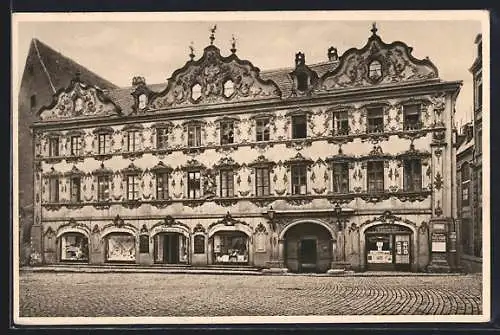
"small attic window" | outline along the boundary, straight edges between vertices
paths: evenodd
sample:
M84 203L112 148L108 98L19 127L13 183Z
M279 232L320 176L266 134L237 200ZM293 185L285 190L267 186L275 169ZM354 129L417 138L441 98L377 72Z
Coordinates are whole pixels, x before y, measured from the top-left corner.
M307 90L308 88L308 76L306 73L302 72L301 72L297 74L297 88L298 90L303 92Z
M147 94L140 94L138 98L138 109L141 110L145 109L147 105L148 99L146 95Z
M234 82L231 80L227 80L224 84L224 96L229 98L229 97L233 95L234 91Z
M192 99L196 101L200 98L201 98L202 93L201 90L202 89L200 84L196 84L192 86L192 91L191 95Z
M369 78L373 80L377 80L381 78L382 76L382 66L379 60L373 60L369 65Z
M74 110L76 114L80 114L82 112L83 108L83 102L82 98L79 97L75 100L74 105Z

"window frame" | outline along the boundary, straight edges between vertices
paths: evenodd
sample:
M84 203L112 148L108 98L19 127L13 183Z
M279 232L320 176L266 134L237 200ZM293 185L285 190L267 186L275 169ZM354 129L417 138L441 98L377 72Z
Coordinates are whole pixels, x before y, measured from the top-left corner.
M201 171L199 170L190 170L192 171L187 171L187 198L190 199L198 199L202 197L201 182ZM191 176L194 176L194 179L191 179ZM196 189L191 187L196 186ZM196 176L197 174L197 178L196 180Z
M235 142L234 134L235 132L234 121L232 120L225 120L220 122L220 145L227 145L234 144ZM226 127L228 128L227 131L230 131L231 135L226 136L225 131L226 131Z
M98 202L100 202L109 201L111 197L110 190L110 184L111 180L110 175L106 174L104 175L99 175L97 178L98 187L97 188L98 193L97 196ZM107 197L103 196L107 193Z
M70 179L70 202L73 203L78 203L82 201L81 196L81 177L79 176L71 176ZM79 180L77 184L75 184L75 180ZM74 195L74 191L76 191L76 196Z
M59 202L60 198L60 189L59 191L60 185L60 181L58 176L51 176L53 177L49 177L49 203L55 203Z
M332 192L338 194L342 194L349 193L349 162L333 162L331 166L332 170ZM337 178L340 178L340 182L339 187L336 187L336 182ZM340 173L338 173L339 169L336 168L341 166Z
M350 131L349 122L349 114L347 110L338 110L333 112L333 119L332 117L333 126L332 124L333 130L333 134L336 136L344 136L349 135ZM341 115L346 117L340 117Z
M255 123L256 121L256 141L259 142L265 142L270 140L270 117L258 117L260 118L256 118ZM263 123L264 124L259 124L259 123Z
M166 171L158 171L160 172L156 172L156 199L159 200L168 200L169 198L169 187L170 173Z
M156 149L159 150L167 149L168 143L168 139L169 133L168 128L164 127L160 127L156 129Z
M372 106L366 108L366 129L367 133L373 134L374 133L383 133L384 131L384 107L382 106ZM379 122L373 122L376 120L381 120L380 124L376 124ZM375 114L375 110L377 110L378 111L376 116L375 116L371 114Z
M98 154L101 155L105 155L110 153L111 147L111 134L109 133L99 133L97 134L98 138Z
M291 116L292 132L292 139L303 139L307 138L307 128L308 124L307 119L307 115L305 114L296 114L298 115L293 115ZM301 124L303 124L303 131L298 134L297 134L300 130L296 128ZM297 123L298 118L299 119L303 119L304 123ZM302 136L297 136L299 135L304 135Z
M376 160L374 161L368 161L366 166L367 168L367 193L381 193L385 191L384 170L384 161L380 160Z
M201 139L202 135L202 125L198 124L190 124L188 125L187 126L187 146L191 148L199 147L203 144ZM193 135L193 137L190 136L191 132Z
M139 149L140 139L140 134L139 130L135 129L129 129L131 130L127 130L126 138L127 144L126 142L127 148L127 152L134 152L138 150Z
M292 195L306 195L308 190L308 184L307 180L308 176L308 166L305 164L294 164L290 167L291 175L291 179ZM304 191L302 193L302 186Z
M464 206L469 206L470 204L470 196L471 174L470 163L466 162L465 162L461 165L460 173L461 177L461 205Z
M255 170L255 192L256 196L269 196L271 193L270 186L271 188L270 175L270 169L271 168L262 166L263 167L256 167ZM265 182L267 179L267 185Z
M81 152L81 145L82 137L79 135L74 135L70 137L70 155L76 157L76 156L80 156ZM76 139L76 143L75 141Z
M126 199L129 201L135 201L139 200L139 188L140 190L139 183L139 176L135 174L129 174L125 177L127 177L126 184L126 190L127 194L126 195Z
M219 171L220 181L220 196L223 197L234 197L234 170L230 169L222 169Z
M412 158L408 158L403 160L403 190L406 192L418 192L422 191L422 163L421 159Z
M406 130L418 130L422 128L421 121L421 116L422 104L420 103L413 103L409 104L406 104L402 106L403 114L403 129ZM408 122L407 119L412 116L414 116L417 115L417 121L415 122ZM406 110L409 108L416 108L416 111L411 112L411 110Z
M52 136L48 138L49 146L49 157L56 157L60 156L60 152L59 148L60 144L60 138L57 136Z
M193 254L205 254L205 250L206 240L205 235L198 233L193 236ZM200 245L199 243L201 243L201 249L196 248L200 246ZM202 243L198 241L201 239L202 239Z

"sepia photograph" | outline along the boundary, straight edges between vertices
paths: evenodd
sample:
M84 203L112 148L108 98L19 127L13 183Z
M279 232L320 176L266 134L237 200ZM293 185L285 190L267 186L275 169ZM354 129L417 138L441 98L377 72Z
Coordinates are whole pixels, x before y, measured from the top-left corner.
M13 89L13 289L14 323L23 325L281 323L446 322L486 322L490 319L489 118L489 17L486 11L275 12L139 13L16 13L12 15Z

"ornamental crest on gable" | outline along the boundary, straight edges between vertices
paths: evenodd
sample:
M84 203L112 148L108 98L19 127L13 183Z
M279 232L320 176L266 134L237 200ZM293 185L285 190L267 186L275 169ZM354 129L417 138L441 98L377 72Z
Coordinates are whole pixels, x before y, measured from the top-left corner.
M346 51L340 58L340 64L335 70L325 73L320 79L316 89L317 92L327 91L335 89L360 87L381 84L387 84L412 81L426 80L438 78L438 71L434 64L427 58L422 60L414 58L411 54L412 48L402 42L398 41L388 44L384 43L376 33L376 29L372 30L373 34L369 39L366 45L361 49L352 48Z
M204 49L204 55L198 60L188 61L185 66L175 71L169 80L165 90L154 94L151 99L151 108L156 109L201 104L215 104L253 100L280 98L281 93L277 84L270 80L263 80L259 74L260 70L247 61L239 59L234 53L227 57L222 56L219 49L212 44Z
M81 82L78 77L71 81L70 85L65 89L60 90L54 94L53 101L50 106L42 108L38 114L41 120L46 121L90 117L115 116L121 115L121 111L119 107L112 102L101 90L96 87Z

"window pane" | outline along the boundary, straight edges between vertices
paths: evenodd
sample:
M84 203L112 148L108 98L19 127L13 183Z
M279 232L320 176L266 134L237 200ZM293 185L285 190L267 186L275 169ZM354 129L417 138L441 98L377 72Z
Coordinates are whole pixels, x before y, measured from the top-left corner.
M307 116L303 115L292 116L292 138L306 138L307 136L307 124L306 117Z
M383 168L383 162L368 162L367 166L368 192L380 192L384 190L384 182L383 177L384 179Z

